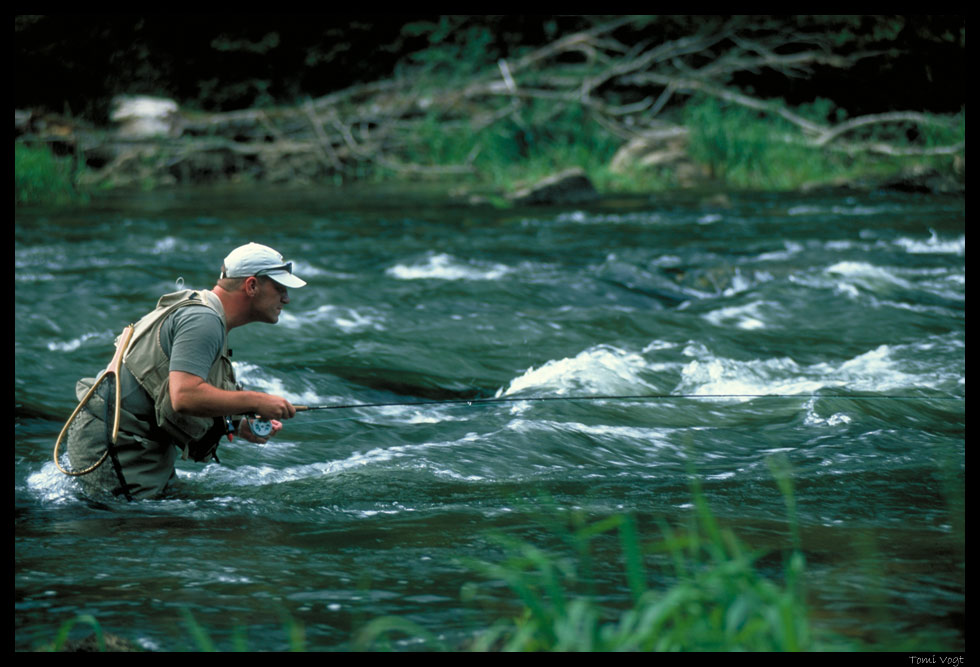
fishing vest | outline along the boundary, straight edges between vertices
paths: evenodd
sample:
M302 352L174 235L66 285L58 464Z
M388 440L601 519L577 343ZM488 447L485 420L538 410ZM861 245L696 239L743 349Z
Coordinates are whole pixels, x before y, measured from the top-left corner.
M175 412L171 400L169 382L169 359L160 342L161 327L166 317L179 308L193 305L209 307L218 314L225 329L221 353L211 367L206 381L217 388L231 391L238 390L227 344L227 326L223 307L218 297L209 290L184 290L162 296L155 309L136 322L131 343L123 359L123 363L153 400L157 424L170 436L186 458L190 455L194 460L199 461L213 456L221 433L221 426L214 417L200 417Z

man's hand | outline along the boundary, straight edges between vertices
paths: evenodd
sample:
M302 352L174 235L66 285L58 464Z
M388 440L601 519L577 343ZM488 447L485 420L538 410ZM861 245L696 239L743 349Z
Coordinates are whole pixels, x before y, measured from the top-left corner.
M239 424L238 433L244 440L258 444L265 444L282 429L282 423L277 420L269 420L273 430L267 437L263 438L259 437L252 433L249 419L243 418Z
M258 416L264 419L274 420L279 419L288 419L295 416L296 410L294 406L288 401L281 397L269 394L256 393L258 406L253 410Z

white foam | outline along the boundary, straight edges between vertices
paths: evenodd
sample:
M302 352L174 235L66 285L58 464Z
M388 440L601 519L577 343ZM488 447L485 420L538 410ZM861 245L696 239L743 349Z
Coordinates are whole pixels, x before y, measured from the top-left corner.
M577 432L615 440L635 440L647 445L654 444L664 446L674 446L668 441L673 429L661 428L652 428L612 425L589 425L577 422L558 422L546 420L537 420L531 421L516 419L507 425L507 429L522 432L529 432L544 429L551 429Z
M778 307L778 304L756 301L745 305L728 307L709 312L701 317L719 327L732 326L746 330L754 330L766 328L765 316L762 312L763 307Z
M191 480L209 478L237 486L263 486L339 474L346 471L387 463L398 459L415 457L425 450L435 448L453 447L461 442L471 442L480 438L476 433L470 433L459 440L378 448L362 452L354 452L343 460L318 462L278 468L269 465L232 467L217 465L209 465L197 470L181 470L181 476Z
M177 238L170 236L157 240L150 250L151 254L159 255L160 254L169 254L177 251Z
M344 275L342 274L332 274L302 260L291 259L293 266L293 272L299 277L303 279L314 276L335 275Z
M755 287L758 282L764 282L772 279L771 273L763 272L756 272L752 280L741 273L740 269L736 268L732 277L731 285L723 291L723 296L733 296L739 293L746 291Z
M861 288L870 292L887 292L895 288L912 289L912 284L898 276L891 270L864 262L844 261L825 268L825 274L836 279L835 292L853 299L859 298Z
M498 390L497 396L514 394L526 389L547 389L556 395L568 394L574 391L590 391L596 393L609 393L628 392L652 388L639 375L647 366L643 356L606 345L600 345L586 350L574 357L549 361L537 368L530 367L520 376L511 381L506 390Z
M837 275L870 283L874 281L889 283L905 287L909 286L907 282L899 278L893 273L887 269L864 262L845 261L834 264L826 269L825 273Z
M45 502L66 502L76 498L78 489L76 478L66 476L57 468L53 461L48 461L36 472L29 475L26 480L28 488L41 496ZM67 457L63 457L62 466L67 465Z
M930 238L924 241L918 239L902 238L897 239L894 243L899 246L905 248L907 252L915 254L952 254L960 256L965 256L965 236L961 235L958 239L946 240L940 239L938 235L935 231L930 229Z
M891 212L899 210L899 207L890 205L876 206L871 206L855 204L851 205L837 205L829 206L803 205L792 207L786 213L791 216L809 216L822 215L845 216L868 216Z
M280 315L280 323L287 328L296 329L309 324L325 322L347 333L357 333L370 330L385 331L385 317L373 309L367 308L356 309L348 307L329 305L321 305L315 310L297 314L284 310Z
M683 367L677 393L704 395L742 395L791 394L810 395L823 388L845 386L852 391L869 391L880 392L912 387L934 387L944 379L905 372L895 358L895 350L886 344L837 364L823 362L803 367L787 357L765 359L739 360L716 357L700 344L691 344L685 350L685 356L696 357Z
M780 251L773 251L760 254L756 259L759 261L779 261L786 260L802 252L804 248L801 244L794 242L784 241L784 250Z
M580 224L643 224L660 222L662 218L659 214L647 211L627 213L598 213L579 211L572 211L560 214L554 219L558 222L570 222Z
M398 264L386 270L386 274L397 279L404 280L434 279L445 280L497 280L513 271L508 267L501 264L486 264L475 262L464 262L444 253L432 254L423 262L412 265Z
M790 358L776 358L765 360L738 361L729 359L712 358L705 360L693 360L683 368L681 381L678 389L679 393L711 396L718 395L748 396L764 394L810 394L827 385L824 381L809 379L803 376L800 367Z
M288 390L283 383L280 377L265 372L260 367L248 362L233 361L232 363L236 378L248 389L281 396L291 403L298 405L305 405L318 404L322 400L315 392L308 390L298 393Z
M112 340L114 335L110 332L95 333L93 332L83 334L76 338L69 341L50 341L46 344L49 351L55 351L68 352L77 349L87 341L93 339L104 338L108 340Z

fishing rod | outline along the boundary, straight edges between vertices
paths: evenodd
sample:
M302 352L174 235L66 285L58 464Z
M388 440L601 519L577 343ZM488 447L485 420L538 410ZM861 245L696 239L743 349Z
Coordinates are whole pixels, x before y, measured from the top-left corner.
M560 396L499 397L464 399L450 399L434 401L414 401L347 404L333 405L329 404L309 406L294 406L298 411L369 408L401 406L434 406L458 404L472 405L476 404L513 403L529 401L591 401L616 400L698 399L803 398L830 398L863 400L880 399L911 400L963 400L963 397L947 396L938 397L902 395L846 394L664 394L639 394L637 395L594 395Z
M298 405L294 406L297 412L328 410L363 409L387 407L436 407L450 405L468 405L532 402L567 401L651 400L680 399L743 399L774 398L871 400L964 400L963 397L947 396L877 395L871 394L638 394L634 395L600 395L501 397L462 399L450 399L434 401L405 401L370 403L340 404L327 404L307 406ZM273 430L268 420L255 419L249 422L253 432L260 437L265 437Z

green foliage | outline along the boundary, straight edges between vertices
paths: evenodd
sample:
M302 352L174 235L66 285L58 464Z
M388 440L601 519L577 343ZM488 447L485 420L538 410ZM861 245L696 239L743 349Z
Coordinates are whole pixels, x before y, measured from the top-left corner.
M37 148L15 143L15 204L55 204L76 203L87 199L86 193L79 192L74 185L76 174L70 158L57 159L47 148Z
M476 164L488 173L496 183L522 178L536 178L570 166L579 166L591 171L604 167L611 159L621 142L588 117L588 112L578 105L555 106L542 101L525 103L519 111L505 121L486 130L477 140L487 147Z
M952 123L935 123L923 124L918 128L919 138L925 147L933 147L946 146L965 141L966 127L966 114L964 109Z
M407 55L396 67L396 75L427 78L429 84L438 85L443 82L456 81L469 77L495 63L499 55L493 46L495 38L488 26L479 24L467 24L466 17L440 16L438 23L426 22L407 23L401 30L408 36L426 36L428 41L428 48Z
M57 633L53 644L42 649L46 651L59 652L64 648L68 641L70 633L74 626L79 623L85 624L91 626L94 634L96 646L98 650L104 652L106 649L106 644L102 627L94 616L87 614L82 614L62 624Z
M197 650L203 652L214 652L220 650L215 644L207 631L195 618L190 610L182 607L181 614L183 621L195 643ZM290 652L302 652L306 650L305 632L302 624L294 620L286 610L280 609L279 614L288 643ZM234 650L238 652L245 652L249 650L243 628L236 628L233 635Z
M702 97L691 101L684 110L685 122L691 132L690 152L693 158L707 165L714 176L734 186L779 189L817 179L829 171L820 154L790 141L797 132L784 121L765 117L759 112L737 105L724 103L714 98Z
M696 96L684 108L684 121L691 132L690 153L694 159L708 166L713 176L732 187L776 190L794 189L808 183L830 182L834 179L872 177L876 175L892 175L904 166L925 165L948 171L952 168L953 158L946 156L881 156L868 151L858 151L853 154L810 146L798 127L775 114L768 114L706 96ZM965 113L953 124L937 116L927 123L878 123L862 126L846 136L853 142L889 142L897 146L923 149L954 144L965 139ZM836 124L846 120L846 113L828 100L819 99L793 110L796 114L820 123Z
M501 539L510 556L503 563L478 563L473 566L490 580L504 581L525 605L524 613L514 620L497 623L475 641L474 648L525 651L659 651L710 650L799 651L825 647L813 639L801 583L805 560L799 551L793 551L786 564L783 583L773 582L760 575L754 563L760 555L747 548L730 532L719 526L700 495L696 502L697 512L690 527L679 529L660 523L661 540L643 545L635 519L627 515L613 516L578 528L572 538L579 543L577 562L514 539ZM626 585L631 593L632 606L611 612L594 597L574 591L578 583L589 578L587 554L594 539L614 531L618 534ZM648 554L665 555L674 563L673 584L661 589L650 586L646 562Z
M437 637L420 625L410 620L395 616L386 616L372 620L357 632L353 644L353 649L358 651L369 650L390 650L392 647L390 642L391 638L398 636L408 638L414 642L423 644L431 649L445 651L449 649Z
M582 167L601 184L608 183L602 175L622 142L591 119L587 111L577 104L556 105L540 101L526 101L508 117L474 131L473 123L466 121L445 122L438 113L432 113L416 126L411 135L405 138L401 154L403 160L422 165L471 165L476 173L471 180L503 190L514 189L519 182L532 181L572 166ZM474 118L492 113L488 110L474 111ZM390 172L380 177L399 177L398 173Z

